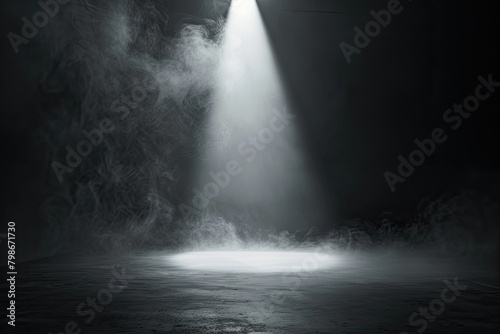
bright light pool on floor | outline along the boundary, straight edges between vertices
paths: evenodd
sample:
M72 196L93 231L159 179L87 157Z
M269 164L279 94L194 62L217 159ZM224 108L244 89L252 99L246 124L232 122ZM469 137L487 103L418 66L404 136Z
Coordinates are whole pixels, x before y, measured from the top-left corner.
M169 262L174 265L189 270L223 271L230 272L278 272L301 271L310 271L325 270L331 268L337 264L338 260L335 256L323 253L312 251L206 251L191 252L174 255L169 258Z

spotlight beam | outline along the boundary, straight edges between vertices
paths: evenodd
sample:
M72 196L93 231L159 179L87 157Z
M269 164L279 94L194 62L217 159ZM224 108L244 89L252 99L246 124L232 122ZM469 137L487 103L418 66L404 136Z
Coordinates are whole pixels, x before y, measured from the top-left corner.
M316 226L322 219L324 210L319 199L317 186L312 176L310 167L296 123L293 106L289 107L285 86L278 70L277 61L259 9L255 0L234 0L231 5L224 32L213 105L206 120L206 131L198 166L194 173L191 205L207 215L216 214L236 224L240 223L261 228L274 228L282 230L294 230ZM242 213L242 218L235 219L231 214L233 208ZM256 212L256 215L247 215L246 212Z

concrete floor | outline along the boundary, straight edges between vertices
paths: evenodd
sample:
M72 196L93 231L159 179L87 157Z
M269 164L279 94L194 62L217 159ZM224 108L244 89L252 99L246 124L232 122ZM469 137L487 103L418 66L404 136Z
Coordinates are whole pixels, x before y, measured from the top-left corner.
M398 333L402 332L417 333L417 329L427 333L496 333L499 325L500 295L500 280L498 274L487 266L464 260L389 254L340 254L336 265L322 271L286 273L274 272L265 273L212 271L184 268L169 255L156 253L131 256L85 257L67 257L34 262L19 266L16 296L17 314L16 333L58 333L63 332L86 333ZM451 291L444 297L455 300L448 303L440 301L446 278L452 285L456 276L460 285L467 285L456 297ZM409 323L409 317L421 307L428 308L430 304L440 312L435 317L431 314L428 321L422 316L414 316L414 327ZM89 306L87 298L96 299L96 307ZM83 303L78 314L76 309ZM439 310L440 302L444 310Z

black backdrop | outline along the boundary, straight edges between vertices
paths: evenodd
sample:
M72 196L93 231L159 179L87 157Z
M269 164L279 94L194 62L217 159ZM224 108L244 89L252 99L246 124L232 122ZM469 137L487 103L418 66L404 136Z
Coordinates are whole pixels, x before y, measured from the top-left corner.
M399 184L392 194L383 176L384 171L396 171L398 155L408 155L414 148L413 140L426 138L434 128L443 126L442 117L445 110L473 92L477 84L477 76L492 74L500 82L497 7L496 2L458 1L416 1L404 3L404 10L359 54L355 54L351 64L347 64L339 47L341 41L352 43L355 25L361 27L371 19L370 11L386 8L387 1L360 1L260 0L259 5L275 50L281 71L300 116L299 126L306 141L315 170L336 221L356 217L373 217L385 211L412 213L422 198L465 189L473 189L486 194L495 193L499 184L499 92L488 100L457 131L449 133L449 139L403 184ZM2 124L2 221L17 220L21 240L20 255L24 258L36 257L32 250L37 243L44 219L41 208L51 189L47 187L47 179L54 177L39 137L39 132L46 110L38 89L37 67L41 59L49 57L36 42L30 43L16 56L6 36L8 32L19 28L20 17L36 8L36 0L1 2L2 58L1 62L2 84L1 96ZM173 35L177 18L200 13L203 1L169 1L171 13L169 27Z

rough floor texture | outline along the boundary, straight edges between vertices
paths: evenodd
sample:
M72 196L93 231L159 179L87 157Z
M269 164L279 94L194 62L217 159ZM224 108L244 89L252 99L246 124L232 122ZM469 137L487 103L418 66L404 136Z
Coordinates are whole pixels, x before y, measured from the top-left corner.
M98 257L67 257L34 262L19 266L16 297L17 311L16 333L61 333L69 322L67 333L112 333L371 333L399 333L403 331L414 333L425 328L424 333L497 333L499 322L500 291L499 276L493 269L469 261L397 255L339 255L342 259L336 267L321 272L273 273L236 273L201 271L182 268L173 264L169 255L155 253L130 256ZM442 290L446 288L445 279L453 283L456 276L460 285L468 285L452 302L444 303L444 311L439 310ZM428 321L420 315L413 317L415 327L410 324L409 319L413 312L419 312L420 307L429 308L430 304L440 313L434 317L431 313ZM92 308L86 305L77 313L77 307L91 297L107 304L109 296L113 299L104 307L96 301L98 310L91 321ZM125 273L126 286L119 293L120 282L112 277L118 273ZM109 295L110 281L116 292ZM453 293L449 292L444 296L452 300Z

